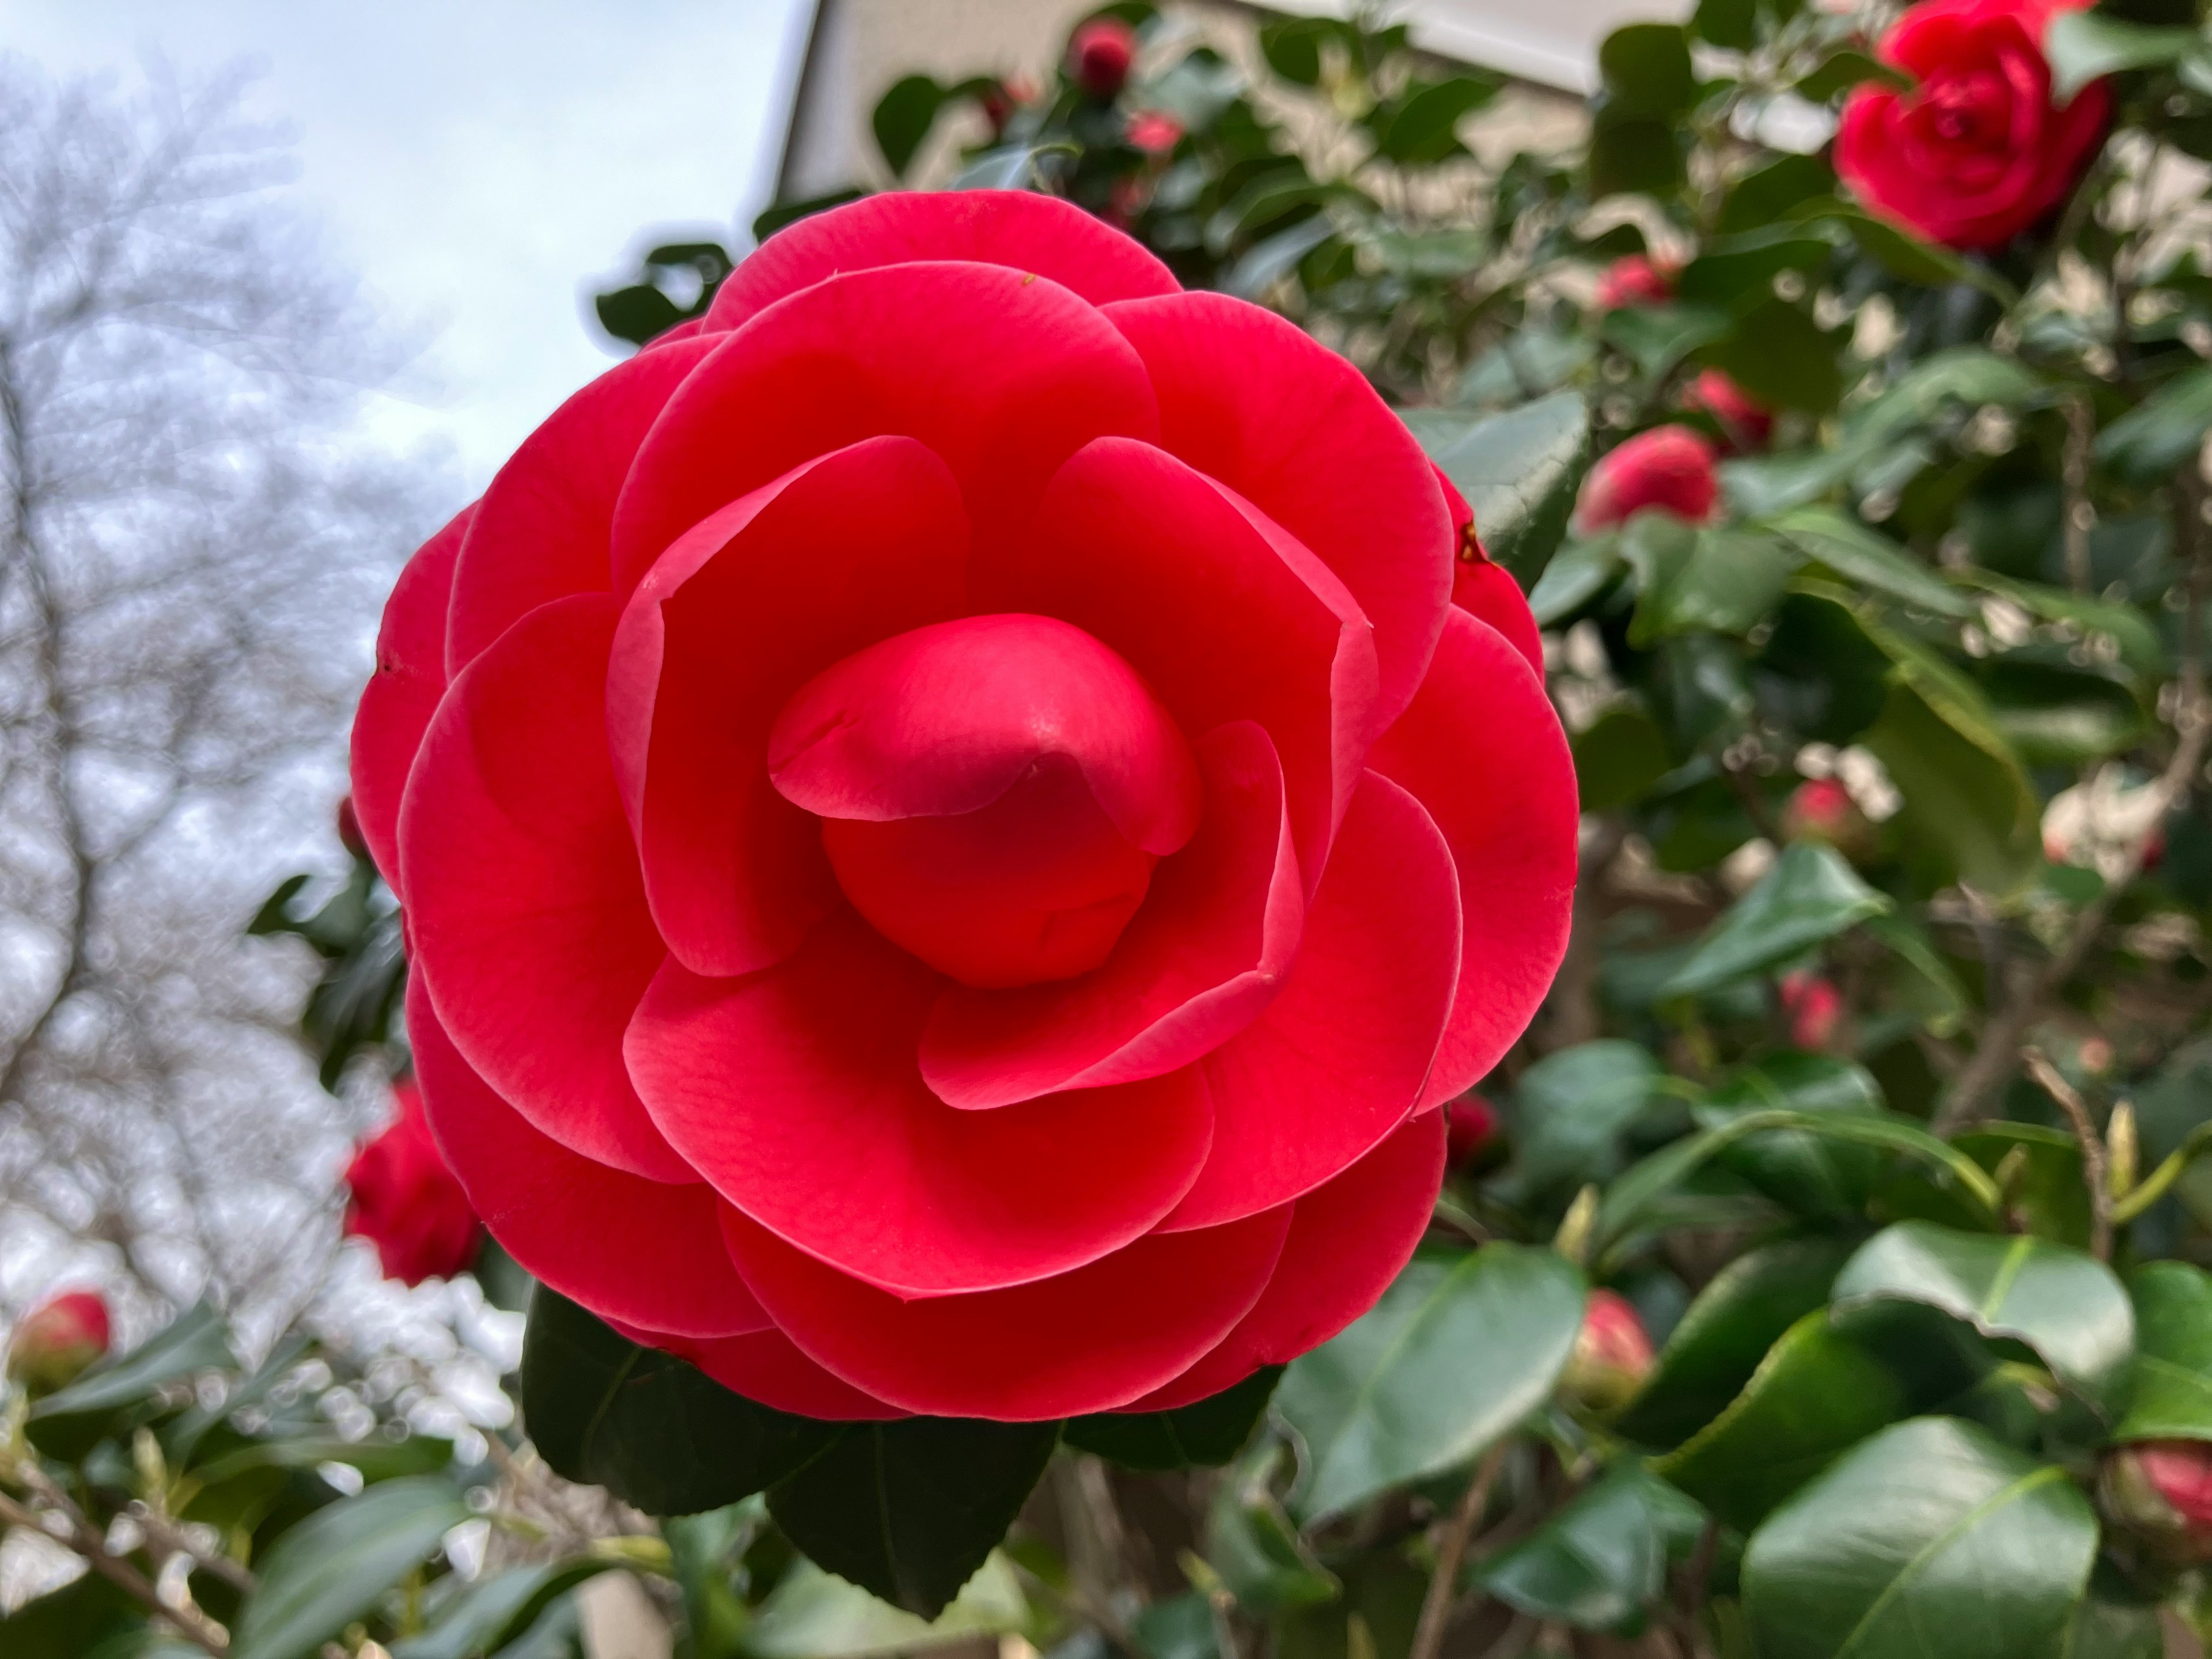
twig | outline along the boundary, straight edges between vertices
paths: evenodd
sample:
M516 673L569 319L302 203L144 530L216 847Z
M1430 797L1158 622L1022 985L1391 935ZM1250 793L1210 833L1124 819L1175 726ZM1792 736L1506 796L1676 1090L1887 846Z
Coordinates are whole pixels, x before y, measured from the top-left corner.
M1480 1518L1509 1448L1503 1439L1484 1455L1443 1534L1431 1580L1427 1587L1408 1659L1437 1659L1447 1625L1456 1601L1456 1582L1470 1538Z
M2063 403L2067 432L2062 450L2063 524L2064 560L2069 586L2076 595L2087 596L2091 583L2089 536L2093 515L2087 495L2094 429L2093 412L2087 394L2076 393Z
M2112 1200L2108 1181L2106 1146L2081 1096L2038 1048L2025 1048L2020 1055L2030 1074L2066 1115L2081 1151L2083 1181L2088 1193L2092 1215L2091 1252L2100 1261L2110 1261L2113 1231Z
M77 1509L58 1493L47 1492L42 1499L68 1526L67 1545L94 1571L145 1607L152 1616L168 1626L216 1659L223 1659L228 1651L228 1638L205 1614L188 1601L183 1607L173 1607L162 1601L155 1586L129 1560L109 1553L104 1540ZM0 1522L54 1537L36 1512L0 1492Z

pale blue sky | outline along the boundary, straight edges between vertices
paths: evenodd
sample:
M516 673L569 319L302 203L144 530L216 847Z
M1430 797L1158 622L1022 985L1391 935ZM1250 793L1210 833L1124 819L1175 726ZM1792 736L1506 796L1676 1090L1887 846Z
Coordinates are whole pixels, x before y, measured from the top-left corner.
M248 107L295 127L301 175L292 189L387 313L427 342L399 395L380 398L370 418L376 435L400 444L450 441L467 485L479 487L523 434L565 394L611 362L587 330L580 307L590 277L622 268L646 227L728 228L757 210L769 191L803 32L803 0L0 0L0 49L27 56L56 75L134 66L149 51L191 73L248 58L264 67Z

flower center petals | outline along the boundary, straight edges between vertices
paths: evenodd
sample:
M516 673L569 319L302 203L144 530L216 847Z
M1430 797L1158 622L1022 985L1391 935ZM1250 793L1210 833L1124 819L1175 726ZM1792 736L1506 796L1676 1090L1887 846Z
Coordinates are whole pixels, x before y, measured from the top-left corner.
M1103 963L1146 895L1154 862L1188 842L1200 818L1201 787L1194 757L1170 716L1130 665L1085 631L1047 617L1000 614L934 624L882 641L837 663L795 693L774 725L768 755L769 777L784 798L823 818L823 843L848 898L880 933L942 972L977 988L999 988L1075 976Z

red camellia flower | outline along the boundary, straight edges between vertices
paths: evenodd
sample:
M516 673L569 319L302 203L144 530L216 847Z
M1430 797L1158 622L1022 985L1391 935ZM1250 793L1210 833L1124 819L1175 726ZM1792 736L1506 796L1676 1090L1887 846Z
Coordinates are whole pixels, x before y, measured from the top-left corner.
M2102 138L2110 113L2110 93L2102 81L2087 86L2063 106L2055 106L2042 40L2051 17L2087 0L1926 0L1907 10L1879 45L1880 58L1914 76L1918 84L1902 91L1875 82L1862 83L1845 104L1834 147L1836 172L1869 205L1937 242L1964 249L1996 246L2029 227L2065 198Z
M419 1089L413 1081L402 1081L392 1087L398 1114L391 1125L359 1147L343 1177L350 1195L343 1222L343 1232L374 1243L385 1276L414 1285L431 1278L449 1278L470 1267L478 1248L478 1219L465 1192L447 1166L428 1123Z
M1126 83L1134 59L1137 42L1134 29L1117 17L1092 19L1077 29L1070 40L1068 57L1071 76L1093 98L1108 100L1117 95Z
M408 1018L432 1126L500 1243L550 1287L764 1403L824 1418L932 1413L1024 1420L1201 1398L1324 1340L1368 1307L1413 1250L1443 1177L1445 1103L1489 1071L1534 1012L1565 949L1578 820L1571 759L1540 679L1504 635L1452 604L1453 518L1427 460L1356 369L1275 315L1219 294L1188 293L1140 246L1058 199L981 191L878 196L782 230L726 280L696 331L662 340L575 394L401 575L353 736L356 804L382 867L397 872L412 947Z
M1773 412L1753 397L1722 369L1708 368L1699 373L1685 390L1682 400L1686 406L1711 414L1726 435L1731 447L1739 451L1763 449L1771 439L1774 421Z
M1799 970L1784 975L1778 983L1778 996L1790 1023L1790 1040L1795 1047L1810 1052L1826 1051L1833 1044L1844 1013L1843 994L1831 980L1807 970Z
M1182 137L1183 129L1173 117L1157 111L1143 111L1132 117L1127 126L1127 138L1132 146L1149 155L1161 157L1171 152Z
M1614 260L1600 277L1595 301L1599 310L1612 310L1664 304L1674 296L1674 274L1671 267L1644 254L1631 254Z
M1682 425L1665 425L1636 435L1600 458L1584 480L1575 512L1576 527L1584 534L1622 523L1638 511L1656 510L1696 523L1711 519L1718 502L1719 490L1714 448L1704 436Z
M2179 1562L2212 1562L2212 1444L2191 1440L2144 1441L2120 1448L2107 1455L2099 1473L2098 1492L2107 1516L2149 1545L2157 1555Z
M1793 789L1783 812L1783 830L1789 839L1823 842L1856 863L1871 857L1876 848L1879 833L1840 781L1832 777L1808 780Z
M55 1296L27 1314L16 1327L7 1350L6 1374L34 1395L52 1392L67 1385L107 1352L111 1341L111 1320L104 1298L94 1291L71 1291Z

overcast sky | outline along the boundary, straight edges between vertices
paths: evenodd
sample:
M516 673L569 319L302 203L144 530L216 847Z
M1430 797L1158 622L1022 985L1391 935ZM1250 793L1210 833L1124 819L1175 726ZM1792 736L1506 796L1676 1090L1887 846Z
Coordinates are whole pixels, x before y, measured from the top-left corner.
M450 441L467 485L478 489L517 441L563 396L611 362L584 320L590 279L622 270L651 228L690 227L726 238L763 204L769 187L807 13L804 0L0 0L0 48L28 57L55 75L134 66L150 52L192 73L245 58L263 69L248 107L291 124L298 137L298 196L388 314L427 343L400 397L382 398L372 419L379 434L401 443Z

